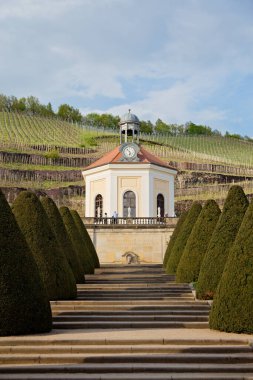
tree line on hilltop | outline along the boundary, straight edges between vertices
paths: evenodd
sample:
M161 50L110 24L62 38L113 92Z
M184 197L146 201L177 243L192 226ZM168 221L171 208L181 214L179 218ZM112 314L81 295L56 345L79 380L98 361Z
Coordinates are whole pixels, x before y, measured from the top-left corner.
M0 111L4 111L24 113L30 115L36 115L46 117L56 117L69 122L82 123L96 128L113 129L117 129L121 117L105 113L104 114L90 113L83 116L79 109L65 103L60 105L56 111L54 111L51 103L46 104L42 104L37 97L33 96L17 98L18 97L0 94ZM196 124L190 121L184 124L168 123L164 122L162 119L158 118L154 124L149 119L148 121L140 120L140 130L142 133L153 134L162 134L170 136L200 136L222 136L222 132L205 125ZM226 132L224 137L228 137L246 140L253 140L247 136L242 136L239 134L233 134Z

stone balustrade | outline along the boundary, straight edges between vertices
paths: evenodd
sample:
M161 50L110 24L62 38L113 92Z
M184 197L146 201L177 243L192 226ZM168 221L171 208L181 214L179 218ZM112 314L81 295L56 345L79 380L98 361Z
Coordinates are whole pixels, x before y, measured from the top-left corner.
M110 217L104 218L106 217L84 217L83 220L84 224L88 227L95 226L103 228L107 228L108 227L112 228L116 227L120 228L137 227L150 227L154 228L158 227L159 228L163 227L165 228L170 227L174 227L179 219L175 217L117 217L119 218Z

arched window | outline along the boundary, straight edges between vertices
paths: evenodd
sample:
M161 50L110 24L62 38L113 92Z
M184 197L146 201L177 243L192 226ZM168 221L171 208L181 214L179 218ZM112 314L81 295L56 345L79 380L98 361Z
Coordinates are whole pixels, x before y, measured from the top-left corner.
M164 217L164 197L160 192L157 196L157 216L160 217Z
M124 193L123 200L123 217L136 217L136 197L133 191L128 191Z
M98 194L95 199L95 217L99 217L99 218L103 216L103 198L101 194Z

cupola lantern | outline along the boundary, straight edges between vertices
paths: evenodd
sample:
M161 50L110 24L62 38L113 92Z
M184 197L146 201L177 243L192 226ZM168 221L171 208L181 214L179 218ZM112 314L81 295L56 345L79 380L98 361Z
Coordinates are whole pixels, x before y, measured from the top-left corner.
M137 116L131 113L131 111L129 108L129 112L123 115L120 120L119 124L120 128L120 144L130 142L135 142L139 145L140 124L140 122Z

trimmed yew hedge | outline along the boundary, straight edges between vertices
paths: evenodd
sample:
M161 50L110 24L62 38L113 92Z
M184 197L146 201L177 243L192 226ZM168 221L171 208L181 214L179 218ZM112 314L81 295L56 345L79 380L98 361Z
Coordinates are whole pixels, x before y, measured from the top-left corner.
M1 190L0 191L0 269L0 336L41 333L50 331L52 327L52 318L50 305L47 297L46 292L39 274L39 271L32 254L9 206Z
M221 212L217 203L213 200L208 200L201 211L197 220L193 227L192 231L187 242L179 263L176 274L176 281L184 283L185 282L191 283L197 281L202 260L206 251L213 232L215 227L217 223Z
M202 207L198 202L194 202L190 209L182 226L175 242L168 260L166 268L166 272L169 274L175 274L182 254L185 247L188 239L191 233L193 227L201 211Z
M166 268L168 260L175 242L179 233L186 218L187 214L187 212L183 212L180 217L172 234L169 241L165 254L163 262L163 267Z
M40 197L40 201L47 215L52 229L56 236L59 245L66 258L73 273L77 283L84 283L84 278L81 264L77 254L73 246L68 234L60 213L56 205L52 199L46 196Z
M61 251L55 235L52 230L46 213L39 199L34 193L27 191L22 191L14 201L12 209L20 228L24 235L32 253L39 269L40 274L48 296L48 300L67 299L72 299L76 297L77 292L75 280L73 273L70 268L65 256Z
M240 186L232 186L229 191L223 209L222 213L215 228L207 250L201 265L199 276L196 288L198 298L203 299L212 299L214 295L222 274L224 267L226 263L229 251L235 239L248 205L248 201L243 190Z
M59 210L62 217L68 233L72 243L78 255L79 260L82 266L83 273L88 275L91 271L91 267L85 256L84 251L84 247L82 239L75 222L72 216L70 211L67 207L63 206L59 208Z
M210 328L229 332L244 333L253 333L253 245L253 200L246 212L235 241L231 249L220 281L214 299L210 315Z
M84 241L86 248L87 252L92 263L93 269L94 271L94 268L99 268L100 265L96 250L83 222L80 216L76 210L71 210L71 214L73 218Z

